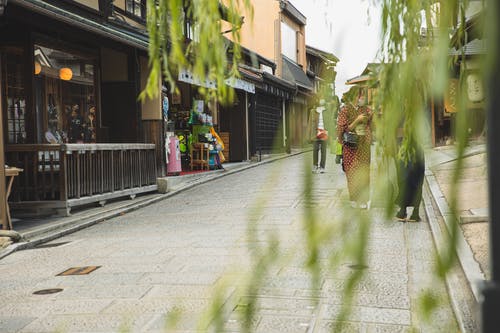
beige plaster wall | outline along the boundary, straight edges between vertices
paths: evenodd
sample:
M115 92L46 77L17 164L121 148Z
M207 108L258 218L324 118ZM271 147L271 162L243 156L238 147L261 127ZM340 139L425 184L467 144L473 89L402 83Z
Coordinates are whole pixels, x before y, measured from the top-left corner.
M142 120L162 120L161 106L161 94L158 94L158 96L152 99L147 98L142 104ZM148 59L147 57L140 57L140 75L141 91L146 87L147 79L149 74ZM158 88L161 92L161 82L159 79L158 84Z
M276 75L281 76L282 72L281 49L281 21L285 22L297 31L297 46L299 50L297 59L297 63L306 71L306 56L305 27L302 27L282 13L281 13L278 0L252 0L254 12L253 21L251 15L242 8L241 15L245 17L243 25L241 29L241 45L273 61L277 64ZM223 30L229 29L229 25L225 24ZM231 38L230 34L226 34L226 37Z
M240 14L245 17L244 19L244 23L241 29L241 45L267 58L276 62L281 51L277 52L275 48L280 45L279 41L279 18L279 1L275 0L251 0L254 7L254 16L252 21L250 14L242 9ZM227 24L223 26L223 30L227 30L228 26ZM232 38L229 34L224 35L230 39ZM278 29L276 30L277 25Z
M99 7L98 0L78 0L75 2L77 2L84 5L96 10L99 10Z

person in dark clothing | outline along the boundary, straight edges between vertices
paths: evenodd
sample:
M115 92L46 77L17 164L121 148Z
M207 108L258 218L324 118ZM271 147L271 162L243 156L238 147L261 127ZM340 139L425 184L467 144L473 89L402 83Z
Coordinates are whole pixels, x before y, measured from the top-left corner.
M333 113L330 107L326 106L324 100L320 100L318 107L311 109L309 114L308 123L308 134L309 139L313 144L313 173L324 173L325 169L327 152L327 147L329 139L328 132L332 127L333 119Z
M421 146L413 141L412 147L414 152L407 161L401 158L400 157L397 166L397 171L399 192L395 202L399 206L399 210L396 215L396 219L400 221L416 222L420 222L421 218L419 214L419 208L422 198L422 190L425 168L425 160L423 150ZM407 219L407 207L414 207L411 215L409 219Z
M71 115L71 117L69 121L69 142L72 143L83 143L84 137L84 131L83 127L84 123L82 118L79 112L79 108L78 104L76 104L72 106Z

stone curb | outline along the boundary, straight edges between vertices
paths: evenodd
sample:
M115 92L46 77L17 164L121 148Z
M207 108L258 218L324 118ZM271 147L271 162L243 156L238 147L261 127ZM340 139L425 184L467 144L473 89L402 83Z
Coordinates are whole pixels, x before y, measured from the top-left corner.
M445 277L445 282L450 300L451 305L461 332L474 333L478 331L477 316L477 300L471 289L465 290L459 286L467 283L470 287L470 282L465 275L462 265L455 265L456 268L450 270ZM428 183L425 183L423 193L423 203L426 216L430 227L436 250L440 256L445 255L445 249L441 245L448 241L449 237L443 231L437 218L432 202L433 198Z
M457 288L460 284L460 276L452 271L446 276L446 282L452 305L460 327L462 332L475 332L470 327L475 325L475 312L471 307L475 307L479 304L480 296L479 284L485 280L485 276L480 267L478 262L474 259L473 253L462 232L459 229L455 250L460 268L472 294L475 302L473 306L467 304L463 291L457 290ZM434 174L428 167L425 172L425 182L423 200L425 210L430 226L438 254L444 255L445 250L441 245L446 243L450 237L453 223L460 223L456 216L454 217L444 195L441 190ZM445 229L441 227L436 215L443 217ZM431 202L435 203L438 211L436 213Z
M171 191L164 194L158 194L152 198L144 199L138 202L137 201L115 208L110 209L107 211L92 212L88 215L77 217L73 220L65 221L55 225L51 225L25 233L21 233L22 239L30 239L28 241L11 244L5 248L0 250L0 259L4 258L15 251L31 248L43 243L50 241L75 232L112 218L144 207L176 195L193 187L230 175L263 165L308 152L311 149L305 149L299 151L270 158L262 161L249 164L229 170L221 171L205 176L193 181L187 182L185 185L175 188Z
M477 301L479 301L479 296L478 283L485 280L485 277L478 263L474 258L473 253L462 232L459 232L458 235L456 247L456 252L460 263L469 282L471 288ZM431 170L427 169L425 178L432 197L438 208L439 213L443 218L447 229L448 235L451 235L452 223L459 223L459 220L454 220L453 215L450 209L443 193L442 193L435 176Z

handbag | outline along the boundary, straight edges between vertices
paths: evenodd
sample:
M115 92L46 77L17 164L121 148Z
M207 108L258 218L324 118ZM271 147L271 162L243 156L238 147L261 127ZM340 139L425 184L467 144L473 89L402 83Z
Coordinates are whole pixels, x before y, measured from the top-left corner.
M354 132L344 132L343 135L343 143L347 146L352 148L356 148L358 143L358 135Z
M327 140L328 138L328 131L324 129L319 129L318 127L316 135L316 139L321 140Z

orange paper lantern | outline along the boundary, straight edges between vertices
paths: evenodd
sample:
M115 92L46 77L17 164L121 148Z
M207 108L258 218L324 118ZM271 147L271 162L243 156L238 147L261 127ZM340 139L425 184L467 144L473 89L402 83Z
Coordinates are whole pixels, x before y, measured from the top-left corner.
M36 75L40 74L42 69L41 64L37 61L35 61L34 66L34 74Z
M72 70L70 68L64 67L59 70L59 75L60 79L68 81L69 79L70 81L73 75Z

